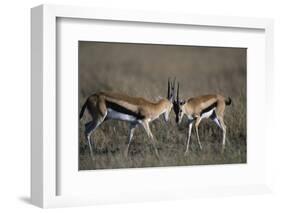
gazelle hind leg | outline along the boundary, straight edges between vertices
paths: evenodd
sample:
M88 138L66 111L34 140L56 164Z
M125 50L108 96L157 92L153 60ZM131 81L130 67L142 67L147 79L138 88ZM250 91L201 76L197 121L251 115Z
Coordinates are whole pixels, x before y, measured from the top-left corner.
M213 111L212 116L211 114L210 118L220 129L222 129L222 127L219 121L215 111Z
M195 127L197 138L198 143L201 150L202 150L202 146L200 140L198 131L198 127L201 121L201 119L199 116L196 120L195 125Z
M89 146L90 152L90 154L93 161L94 159L93 151L92 147L92 143L93 144L91 139L91 135L103 121L104 119L100 120L102 121L96 120L94 120L90 122L85 125L85 137Z
M91 138L91 134L93 130L95 125L94 124L92 120L91 122L90 122L86 124L85 125L85 136L87 143L89 147L90 153L92 160L94 159L92 144Z
M222 117L218 118L218 119L221 126L221 128L223 132L222 147L222 151L221 152L223 153L225 148L226 134L226 125L225 125Z
M212 119L218 127L222 129L222 127L218 119L217 118L213 118L215 119Z
M186 146L186 150L184 154L185 155L187 155L188 154L189 146L191 135L192 130L193 122L190 122L189 125L188 133Z
M133 123L131 123L130 126L129 134L128 138L128 142L125 152L125 157L127 158L129 150L129 147L131 143L134 133L135 129L137 126L137 124Z

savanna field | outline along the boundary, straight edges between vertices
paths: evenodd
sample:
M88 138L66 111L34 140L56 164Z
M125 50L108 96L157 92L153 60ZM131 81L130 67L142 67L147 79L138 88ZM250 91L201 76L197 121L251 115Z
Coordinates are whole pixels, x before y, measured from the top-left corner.
M187 134L187 118L178 126L175 121L175 114L171 110L170 119L166 124L162 116L149 124L157 143L160 159L156 158L154 150L144 129L140 125L136 130L129 150L128 159L124 154L129 132L129 124L121 121L110 120L103 123L92 135L92 140L95 144L95 160L91 159L84 135L84 124L91 120L87 110L79 123L79 170L152 167L165 166L181 166L215 164L247 163L247 129L246 121L247 117L246 84L247 80L246 63L246 48L222 48L167 45L128 44L92 42L79 42L79 110L81 108L88 96L99 91L111 91L124 93L133 96L142 97L148 100L155 101L161 96L166 98L167 92L167 82L169 77L175 77L180 84L180 98L186 99L203 94L220 94L226 97L231 96L232 104L226 107L224 120L227 127L225 152L221 155L222 139L222 131L209 119L202 120L199 127L199 134L203 148L201 151L198 145L194 128L193 127L188 156L184 156Z

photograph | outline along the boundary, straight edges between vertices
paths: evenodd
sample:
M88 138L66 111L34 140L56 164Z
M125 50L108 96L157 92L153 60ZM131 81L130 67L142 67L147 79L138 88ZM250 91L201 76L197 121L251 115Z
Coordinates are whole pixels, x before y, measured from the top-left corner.
M79 85L78 98L78 108L79 136L78 140L79 162L79 170L90 170L132 168L164 167L229 164L247 164L247 48L202 46L196 46L177 44L126 43L91 41L78 41L78 81Z

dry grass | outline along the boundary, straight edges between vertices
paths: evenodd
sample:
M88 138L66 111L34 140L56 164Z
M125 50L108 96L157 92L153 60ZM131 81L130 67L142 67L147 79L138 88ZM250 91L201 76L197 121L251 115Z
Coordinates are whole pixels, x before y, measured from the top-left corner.
M185 121L179 127L175 123L175 114L171 113L169 122L165 123L162 118L151 123L151 130L158 142L157 146L159 150L160 160L156 158L145 132L140 126L135 132L128 158L123 157L129 129L127 123L119 121L105 121L91 137L96 144L95 161L91 160L88 148L85 144L84 132L84 125L90 118L86 112L79 124L80 139L79 137L80 151L79 170L97 169L130 168L161 166L177 166L211 164L246 163L246 53L246 49L236 48L218 48L158 45L144 45L109 43L79 42L79 77L80 91L79 104L80 108L89 95L101 90L124 92L129 95L145 97L150 100L154 100L159 96L166 96L168 77L176 76L181 86L181 96L185 98L210 93L218 93L232 98L233 104L227 107L225 115L225 122L227 126L227 137L226 150L224 154L220 154L222 134L216 125L209 120L203 120L199 127L199 132L203 150L199 150L194 131L192 135L189 155L184 157L185 143L187 130Z

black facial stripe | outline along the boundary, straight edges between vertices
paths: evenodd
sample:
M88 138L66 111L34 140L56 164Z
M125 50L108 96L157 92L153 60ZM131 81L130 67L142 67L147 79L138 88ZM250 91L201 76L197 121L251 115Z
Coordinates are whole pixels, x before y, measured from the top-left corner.
M111 101L106 101L106 106L118 112L129 115L136 117L138 119L142 119L145 117L139 113L134 112L116 103L110 102Z
M201 115L211 110L216 107L217 107L217 102L216 102L211 105L207 107L201 111L200 116L203 116Z
M179 110L180 107L179 107L178 103L174 102L173 105L173 109L176 114L178 114Z

